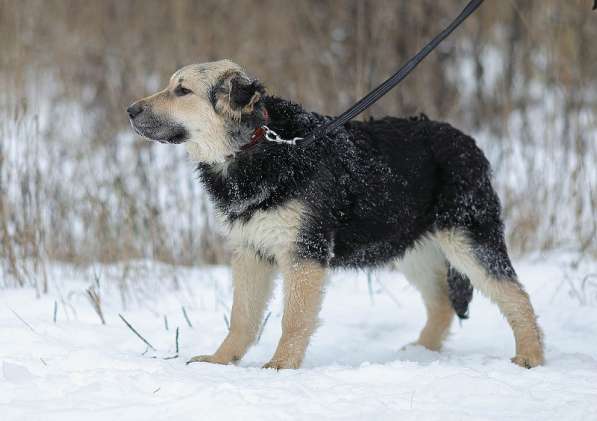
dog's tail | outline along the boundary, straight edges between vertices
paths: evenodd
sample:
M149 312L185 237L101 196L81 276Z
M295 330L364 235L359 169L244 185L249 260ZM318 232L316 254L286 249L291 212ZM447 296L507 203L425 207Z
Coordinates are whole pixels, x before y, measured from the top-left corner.
M453 308L460 319L468 319L468 308L469 304L472 300L473 294L473 288L468 277L460 273L451 266L449 266L447 277L449 298Z

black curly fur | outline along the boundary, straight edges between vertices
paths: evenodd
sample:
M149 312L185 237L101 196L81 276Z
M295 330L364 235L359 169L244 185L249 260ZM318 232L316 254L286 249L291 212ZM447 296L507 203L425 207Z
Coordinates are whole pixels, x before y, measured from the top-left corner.
M504 244L499 200L491 185L489 163L473 139L446 123L429 120L425 115L417 118L406 119L389 117L365 122L351 122L305 148L270 142L263 142L229 160L224 177L220 165L199 164L200 175L216 205L230 222L249 220L255 211L283 205L292 199L300 200L307 210L302 221L297 242L297 252L300 257L315 260L332 267L362 267L382 264L401 256L419 240L439 230L458 228L470 236L478 261L498 279L511 279L514 275ZM256 106L256 114L265 107L270 117L269 126L285 139L305 136L330 118L304 111L298 104L266 95ZM472 289L466 277L452 270L448 278L453 306L460 317L466 317Z
M449 266L447 275L449 298L455 312L460 319L468 319L469 315L468 308L469 304L472 300L473 296L473 288L468 278L457 271L451 266Z

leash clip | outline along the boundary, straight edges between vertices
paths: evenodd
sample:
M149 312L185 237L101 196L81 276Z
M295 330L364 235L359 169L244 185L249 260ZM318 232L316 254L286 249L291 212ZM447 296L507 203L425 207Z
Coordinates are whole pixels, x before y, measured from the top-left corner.
M296 145L296 141L299 140L304 139L300 137L296 137L290 140L281 138L276 132L265 125L261 126L265 132L264 136L265 136L266 140L269 141L277 143L283 143L292 145Z

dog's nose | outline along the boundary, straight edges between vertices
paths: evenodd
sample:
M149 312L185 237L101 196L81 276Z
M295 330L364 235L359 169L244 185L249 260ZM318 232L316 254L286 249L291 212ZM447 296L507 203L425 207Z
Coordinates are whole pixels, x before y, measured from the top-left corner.
M133 104L127 108L127 112L130 118L132 119L142 112L143 110L143 106L139 103L138 102Z

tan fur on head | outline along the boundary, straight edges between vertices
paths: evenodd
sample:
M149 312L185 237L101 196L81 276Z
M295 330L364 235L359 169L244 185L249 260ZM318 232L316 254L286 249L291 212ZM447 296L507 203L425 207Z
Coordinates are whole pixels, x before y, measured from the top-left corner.
M242 112L244 113L248 113L252 112L256 103L260 100L262 95L258 92L255 92L255 93L248 104L244 107L242 108Z
M231 97L232 87L232 79L240 75L239 71L231 70L223 74L221 77L223 79L222 84L222 89L216 93L216 98L215 109L221 114L234 121L240 121L242 112L242 110L232 108L232 101Z
M165 89L153 95L136 102L135 104L142 104L148 117L144 118L151 124L138 123L135 118L132 122L138 132L149 138L159 140L168 133L168 126L186 129L186 147L192 160L208 163L216 163L225 161L226 157L236 152L236 146L227 134L226 123L240 123L242 113L251 112L261 96L257 91L243 107L235 104L232 97L232 88L237 83L243 82L240 86L247 86L253 82L240 66L228 59L215 62L187 65L174 73ZM181 87L192 93L180 95ZM156 121L162 123L164 127L157 127Z
M255 105L261 97L260 91L255 91L246 105L239 107L235 102L232 96L234 88L251 85L252 81L244 73L237 70L230 70L221 75L219 84L215 92L215 107L218 112L231 120L239 122L243 113L249 113L253 111Z

